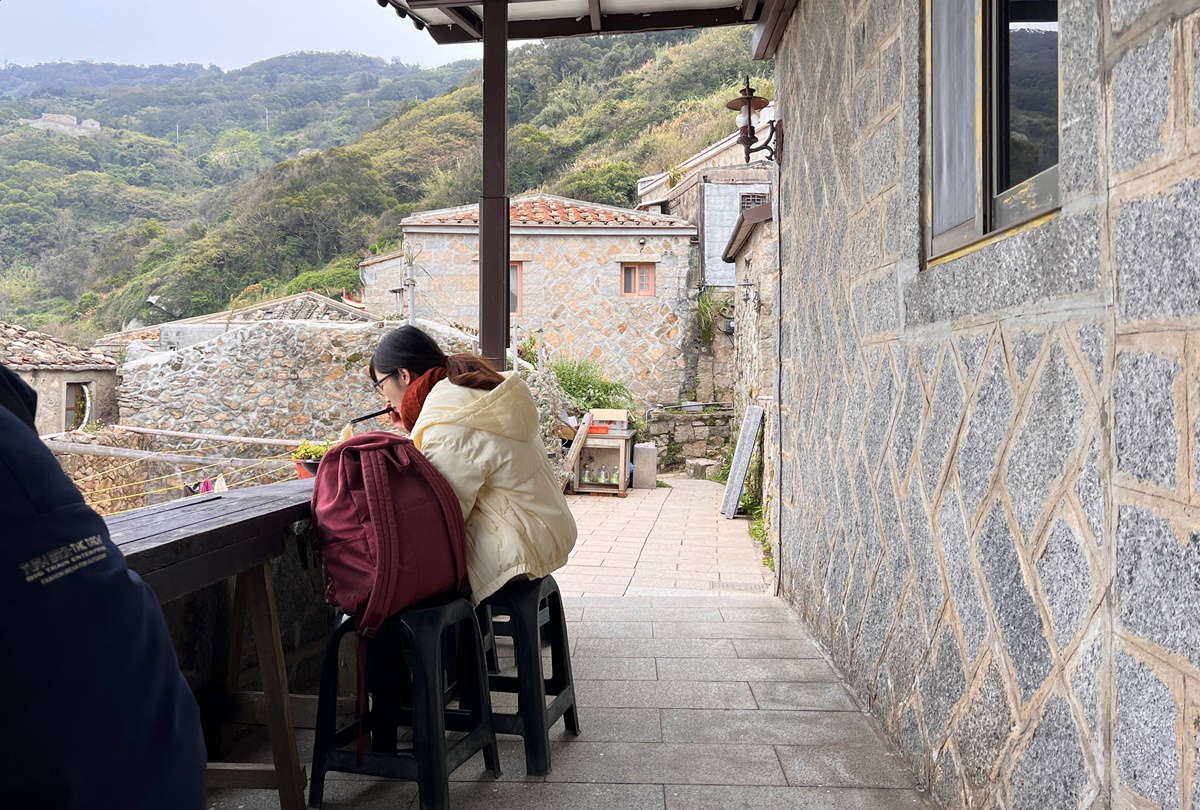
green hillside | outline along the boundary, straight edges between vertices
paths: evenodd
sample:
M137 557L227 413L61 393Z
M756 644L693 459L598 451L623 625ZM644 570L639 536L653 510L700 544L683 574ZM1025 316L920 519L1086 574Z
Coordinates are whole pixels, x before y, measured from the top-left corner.
M93 107L35 108L32 96L0 102L0 120L61 111L106 122L101 109L127 127L89 141L7 126L0 130L0 317L86 341L102 331L225 309L230 303L309 287L334 292L357 285L357 262L370 252L396 248L399 220L414 210L473 202L479 197L482 94L477 70L463 73L459 85L424 101L398 101L390 116L373 124L348 112L355 96L424 76L426 90L460 67L390 76L376 59L378 71L350 71L363 56L316 54L283 57L220 76L94 93ZM750 28L704 31L558 41L523 46L511 53L510 136L511 193L541 188L600 202L630 204L640 175L662 171L733 129L725 104L747 73L770 76L771 66L749 61ZM312 121L271 113L272 134L239 116L254 113L230 87L240 82L273 86L275 94L295 94L293 113L322 105ZM343 95L325 102L311 96L321 71L339 74ZM193 146L186 137L202 126L210 141ZM305 61L329 57L325 68L303 68ZM770 95L770 78L758 78L759 90ZM331 127L343 135L313 135ZM79 103L85 91L67 93ZM344 136L366 123L361 135Z

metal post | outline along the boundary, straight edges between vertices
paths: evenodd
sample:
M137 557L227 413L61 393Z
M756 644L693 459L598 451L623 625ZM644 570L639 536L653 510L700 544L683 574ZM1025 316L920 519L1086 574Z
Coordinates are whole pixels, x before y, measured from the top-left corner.
M405 286L407 289L407 323L411 326L415 326L416 286L415 269L412 260L406 260L406 271Z
M481 354L500 369L504 369L509 338L509 199L507 195L507 108L508 40L507 0L483 0L483 186L479 212L480 332Z

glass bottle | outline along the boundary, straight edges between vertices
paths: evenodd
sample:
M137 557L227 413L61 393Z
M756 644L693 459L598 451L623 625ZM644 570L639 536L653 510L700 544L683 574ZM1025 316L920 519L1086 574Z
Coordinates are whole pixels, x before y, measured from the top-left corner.
M583 469L582 476L582 483L591 483L591 467L590 463L586 463Z
M599 477L598 479L599 483L604 484L608 483L607 477L607 470L605 465L602 465L600 469Z

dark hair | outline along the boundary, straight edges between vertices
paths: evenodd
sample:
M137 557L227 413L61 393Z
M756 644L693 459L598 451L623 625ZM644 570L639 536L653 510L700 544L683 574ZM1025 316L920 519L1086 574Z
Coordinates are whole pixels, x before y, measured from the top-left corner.
M446 368L448 379L456 385L483 390L492 390L505 380L486 359L467 353L456 354L447 356L432 337L419 328L407 325L396 329L384 337L375 351L370 362L369 372L373 382L405 368L415 377L419 377L431 369L440 366Z

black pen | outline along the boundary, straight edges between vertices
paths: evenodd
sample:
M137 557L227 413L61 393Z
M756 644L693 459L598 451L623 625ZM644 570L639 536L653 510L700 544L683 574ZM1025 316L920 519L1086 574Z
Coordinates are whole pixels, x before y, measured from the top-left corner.
M382 410L378 411L359 417L353 419L349 421L349 424L356 424L370 419L375 418L394 412L394 408L390 406Z

